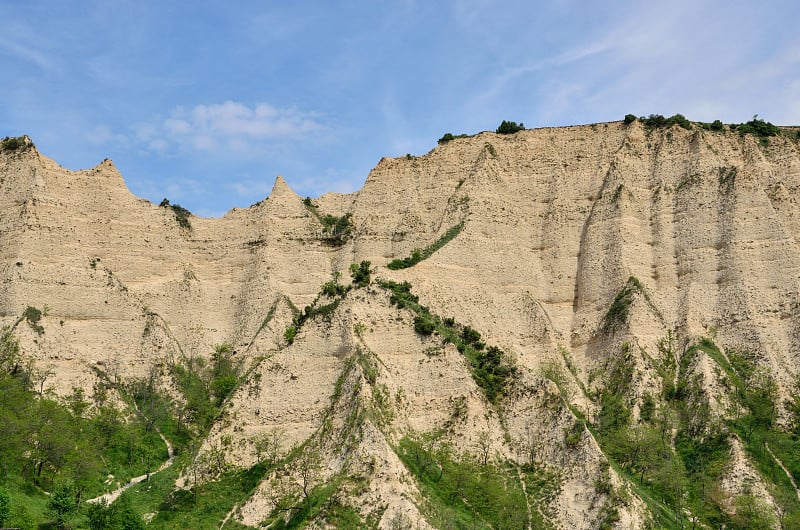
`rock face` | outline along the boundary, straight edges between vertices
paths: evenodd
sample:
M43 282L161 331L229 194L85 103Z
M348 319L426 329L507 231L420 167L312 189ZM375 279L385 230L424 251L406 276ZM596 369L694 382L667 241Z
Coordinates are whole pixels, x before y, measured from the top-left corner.
M558 471L560 487L543 508L528 504L555 527L594 528L603 517L608 494L597 490L598 477L608 472L604 451L588 429L566 448L565 435L581 412L590 420L599 413L597 369L604 370L624 342L637 368L630 394L636 416L644 392L660 393L655 371L646 367L662 339L672 336L678 353L698 337L713 337L722 351L747 350L776 381L780 395L787 396L800 368L800 157L797 141L780 135L765 143L750 135L674 127L650 130L636 122L521 131L510 136L484 133L443 143L424 156L381 160L356 194L320 196L311 208L278 176L271 195L256 205L215 219L189 218L190 227L181 226L173 210L133 196L110 160L88 170L69 172L30 146L0 155L0 324L9 326L42 369L53 371L46 383L62 394L77 386L90 392L100 372L122 380L144 375L151 366L185 356L208 356L216 344L228 343L250 369L249 379L229 398L227 420L216 423L201 452L233 438L228 460L246 467L257 461L252 441L265 432L280 432L282 452L322 435L323 477L359 473L368 485L348 495L365 516L373 514L384 528L403 520L422 527L432 524L413 478L395 452L404 434L440 431L463 453L488 444L493 458L534 462ZM413 312L392 307L387 291L375 285L351 291L328 318L309 319L289 345L283 335L297 310L314 302L322 285L364 259L371 262L374 278L410 283L422 306L480 331L486 344L495 345L512 356L517 368L513 389L496 404L487 399L458 349L437 336L415 334ZM275 491L291 487L290 474L272 474L233 514L244 524L257 525L275 508ZM650 515L634 492L618 509L617 526L644 528ZM458 224L462 230L428 258L400 271L385 265L429 246ZM714 410L724 410L727 398L707 357L696 362ZM391 418L366 417L353 434L347 407L374 408L375 399L390 400ZM351 215L352 232L334 243L318 217ZM617 322L608 310L625 287L630 285L630 302ZM28 306L44 311L36 327L23 317ZM357 355L373 358L378 376L367 374ZM557 385L542 375L557 369L569 379ZM626 481L612 469L609 480L620 489Z

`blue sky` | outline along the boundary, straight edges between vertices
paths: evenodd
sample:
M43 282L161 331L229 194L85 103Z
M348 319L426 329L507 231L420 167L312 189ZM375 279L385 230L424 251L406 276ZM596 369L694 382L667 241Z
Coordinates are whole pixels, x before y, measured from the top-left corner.
M536 127L618 120L626 114L682 113L692 120L742 122L756 114L776 124L800 124L800 2L790 1L515 1L252 1L226 2L145 0L23 1L1 0L0 35L0 136L30 135L41 151L71 169L92 167L105 158L112 158L134 193L158 203L164 196L200 215L220 215L231 207L245 207L267 196L278 173L302 196L357 190L381 157L426 153L443 133L471 133L495 129L503 118Z

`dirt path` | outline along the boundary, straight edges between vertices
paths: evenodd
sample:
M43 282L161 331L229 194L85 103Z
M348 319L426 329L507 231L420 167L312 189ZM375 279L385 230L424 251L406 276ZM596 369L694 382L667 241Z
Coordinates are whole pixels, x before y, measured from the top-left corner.
M151 473L132 478L129 482L113 491L88 500L85 502L92 503L99 503L105 501L106 504L112 504L124 491L133 486L148 479L152 475L168 468L173 464L174 458L174 452L172 444L166 439L160 431L157 432L167 447L168 453L168 459L155 471Z
M794 479L788 470L781 461L774 454L769 447L767 443L765 443L765 447L767 451L770 455L777 463L787 476L794 489L799 501L800 499L800 491Z

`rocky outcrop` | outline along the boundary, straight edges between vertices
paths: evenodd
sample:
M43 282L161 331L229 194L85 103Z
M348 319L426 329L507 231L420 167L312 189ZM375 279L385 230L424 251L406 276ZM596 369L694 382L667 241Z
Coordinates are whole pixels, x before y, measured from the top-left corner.
M421 520L419 494L392 449L404 433L445 429L460 451L473 451L488 438L494 455L522 463L533 453L539 464L562 470L552 521L556 526L591 528L604 507L594 488L607 460L589 430L567 451L563 439L580 411L590 419L599 412L591 394L600 387L594 376L627 343L639 371L633 397L659 391L649 359L668 334L679 347L700 336L714 336L720 347L752 351L786 395L800 368L800 159L797 140L778 135L765 143L750 135L694 129L650 129L637 122L520 131L512 135L484 133L443 143L424 156L381 160L358 192L348 195L329 194L306 204L279 176L269 197L247 209L233 209L220 219L189 218L183 227L172 210L132 196L110 160L86 171L67 171L32 147L0 155L0 323L13 327L24 349L53 374L46 382L63 394L78 385L90 392L99 371L124 379L145 374L151 365L180 356L208 356L216 344L229 343L252 372L230 400L228 420L214 426L205 448L233 436L231 458L243 466L256 462L252 442L261 432L281 432L284 452L319 435L338 381L355 351L369 352L380 362L379 382L393 403L391 422L365 424L346 454L328 446L329 475L358 467L350 455L374 455L386 465L358 495L374 508L387 503L398 508L385 512L382 527L397 515ZM434 313L480 330L485 341L511 354L520 370L516 388L500 408L487 401L456 346L413 333L413 314L392 308L385 291L374 286L351 292L330 320L309 322L288 347L283 334L298 309L313 303L322 285L362 260L370 260L376 277L411 284L421 303ZM464 226L457 236L424 261L403 270L386 269L388 262L429 246L458 224ZM251 525L264 519L275 476L240 511L239 518ZM349 215L353 227L347 238L332 243L319 219L323 214ZM637 286L618 324L609 320L609 308L626 285ZM569 377L569 393L542 378L543 370L557 366ZM643 505L629 502L620 519L635 527L644 525ZM711 360L700 361L709 392L720 395ZM29 305L44 311L37 330L22 316ZM371 398L354 390L349 398L367 407ZM728 407L728 396L718 395L716 409Z

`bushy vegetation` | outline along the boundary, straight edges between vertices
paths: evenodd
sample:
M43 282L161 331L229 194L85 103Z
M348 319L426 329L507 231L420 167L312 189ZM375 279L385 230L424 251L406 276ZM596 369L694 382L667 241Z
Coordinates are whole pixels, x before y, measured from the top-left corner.
M496 133L501 134L513 134L526 129L521 121L518 125L516 122L503 120L496 130Z
M455 139L460 138L465 138L469 136L465 134L454 135L450 132L446 133L438 140L438 144L444 144Z
M24 312L23 317L34 331L36 331L38 335L43 335L45 330L44 330L43 326L39 323L43 315L42 311L32 306L28 306Z
M0 140L0 151L23 151L28 148L28 144L26 141L24 135L19 137L6 137Z
M468 454L460 456L451 445L438 437L435 432L405 436L400 441L396 452L405 465L415 476L426 499L423 510L431 523L439 528L552 528L551 523L537 510L531 510L529 519L528 504L536 504L538 495L547 490L554 478L548 477L545 484L537 484L534 480L528 481L528 472L517 468L511 464L503 464L480 460ZM526 481L531 499L527 499L519 477ZM529 475L536 474L533 469Z
M770 137L777 136L781 133L781 129L773 124L762 119L758 119L755 115L753 119L747 122L739 124L732 124L730 129L738 131L741 134L751 134L763 139L767 139Z
M352 281L351 285L346 286L339 283L339 273L335 274L332 280L323 284L315 300L301 311L297 311L293 318L292 324L285 329L284 338L287 344L292 344L298 332L306 321L319 317L330 319L335 310L351 289L365 288L371 284L371 263L365 260L358 264L351 264L349 269Z
M464 224L463 222L452 227L436 241L422 250L418 249L413 250L410 256L405 258L400 258L392 260L387 266L390 270L398 270L411 267L423 260L428 258L457 236L463 230Z
M613 331L624 325L627 321L630 308L636 296L644 293L643 287L640 281L631 275L625 285L616 295L603 320L603 332L608 333Z
M309 211L323 226L323 241L328 244L334 246L341 246L350 238L354 227L352 223L352 217L349 212L343 216L339 217L329 214L321 214L317 207L308 196L303 201L304 205Z
M9 526L30 527L31 522L52 521L57 528L85 519L85 509L77 510L83 500L104 492L106 476L111 475L121 482L154 469L167 458L167 450L157 433L148 427L146 419L140 415L132 415L105 400L103 391L97 391L93 402L86 401L82 388L76 388L71 395L61 399L54 397L43 388L49 373L37 369L31 359L24 357L9 330L5 329L0 336L0 413L3 434L0 438L0 484L8 493L10 512L5 522Z
M377 284L390 292L390 303L401 309L407 308L414 312L414 328L417 333L427 336L437 333L445 343L453 343L468 362L474 381L483 391L488 401L495 404L499 403L500 399L507 394L511 383L516 375L517 369L510 356L499 348L494 346L487 347L481 339L480 333L468 326L463 326L455 322L454 318L442 318L430 312L428 308L419 304L419 298L411 292L411 285L407 282L398 283L390 281L381 281Z
M190 211L177 204L170 204L170 201L166 198L164 198L159 205L160 207L169 208L173 211L176 220L181 228L190 229L192 228L190 218L192 215Z
M669 128L675 125L685 129L690 130L693 128L691 122L681 114L676 114L666 119L663 115L657 114L651 114L648 116L639 118L645 126L650 129L661 128ZM631 123L627 121L628 117L626 115L626 123Z
M688 345L679 356L671 334L659 343L658 357L651 359L645 353L643 361L651 363L662 380L661 396L636 395L633 383L642 366L632 354L632 346L624 342L602 369L603 385L594 395L601 407L597 417L589 424L604 452L618 471L625 476L649 505L659 527L676 528L691 525L718 528L770 528L774 518L761 500L748 494L729 499L720 487L720 480L731 459L731 437L735 435L742 440L748 453L765 478L771 483L773 497L780 500L779 512L783 528L793 528L800 520L800 506L793 487L768 450L766 445L787 467L795 478L800 478L799 442L791 433L782 432L777 425L777 386L767 371L758 367L755 357L748 352L729 351L725 356L709 337ZM713 414L697 364L704 354L717 364L735 408L722 417ZM624 313L626 296L621 296L619 314ZM639 418L635 419L634 410L638 404ZM736 513L729 513L728 506L734 506Z

